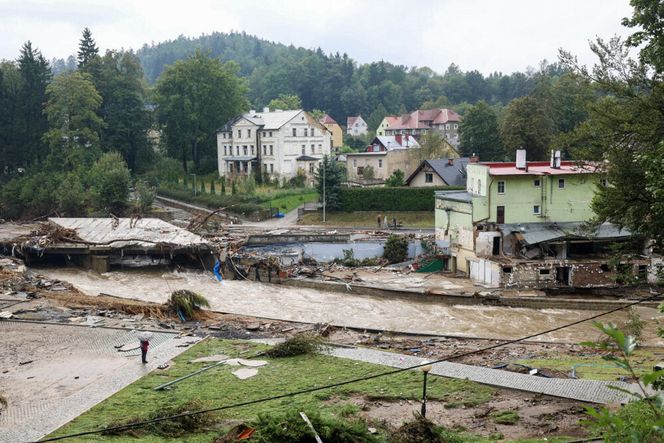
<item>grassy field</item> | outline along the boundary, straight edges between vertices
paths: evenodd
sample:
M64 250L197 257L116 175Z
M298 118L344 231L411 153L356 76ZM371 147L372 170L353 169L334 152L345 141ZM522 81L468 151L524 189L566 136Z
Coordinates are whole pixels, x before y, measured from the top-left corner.
M297 195L287 195L274 198L261 204L262 207L269 208L269 207L278 208L282 212L286 213L295 209L305 203L314 202L318 200L318 192L311 192Z
M326 214L326 225L335 226L362 227L377 227L377 218L380 214L382 220L387 215L388 223L392 223L392 219L394 218L405 227L422 228L433 228L435 224L435 215L433 211L392 212L366 211L360 212L335 212ZM305 214L300 223L306 225L317 225L322 224L322 213L310 212Z
M514 362L536 368L555 370L567 373L571 373L574 366L577 378L596 380L613 381L618 380L620 376L629 377L628 371L618 367L610 362L602 359L601 355L588 355L584 356L568 356L564 357L552 356L540 359L525 359ZM652 351L641 349L636 349L632 362L638 375L642 375L651 371L654 365L658 362L662 360L662 354L656 355Z
M231 356L249 358L266 347L247 342L208 339L190 349L175 359L169 370L153 372L117 393L55 432L53 436L98 429L110 423L122 423L132 419L143 419L164 409L184 404L193 399L198 399L209 407L227 405L333 383L387 371L391 368L321 355L302 356L268 360L268 365L260 368L256 377L241 381L230 373L238 368L222 365L176 385L174 389L157 392L151 388L192 372L210 363L190 363L194 358L221 353ZM262 413L282 412L291 409L311 411L315 410L338 417L351 417L360 410L349 399L349 395L358 394L370 399L413 399L413 411L418 410L422 384L421 372L410 371L340 387L215 413L215 423L221 423L220 428L188 435L184 438L166 438L150 434L142 435L139 441L151 443L177 442L210 443L238 420L250 421ZM452 405L477 405L488 401L496 391L492 388L467 381L430 377L428 395L430 399L443 401ZM91 435L67 440L73 442L103 441L108 442L138 442L136 437Z

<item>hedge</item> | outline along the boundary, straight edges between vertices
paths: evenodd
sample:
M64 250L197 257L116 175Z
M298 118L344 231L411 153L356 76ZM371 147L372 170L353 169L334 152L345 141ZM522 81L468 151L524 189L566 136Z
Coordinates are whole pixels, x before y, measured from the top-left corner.
M158 195L194 204L198 204L213 209L223 207L227 208L227 212L245 216L252 219L265 219L270 217L270 211L260 205L257 198L237 195L227 195L199 194L194 196L190 190L175 189L160 187L158 191Z
M434 195L435 191L444 190L458 190L465 189L465 187L370 187L368 188L342 188L340 192L341 210L349 212L354 211L433 211L435 207L435 200Z

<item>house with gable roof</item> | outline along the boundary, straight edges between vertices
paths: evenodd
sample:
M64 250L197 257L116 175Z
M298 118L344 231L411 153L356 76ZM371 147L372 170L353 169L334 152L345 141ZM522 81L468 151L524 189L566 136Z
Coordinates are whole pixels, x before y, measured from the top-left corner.
M368 130L367 124L361 116L362 115L352 116L347 117L347 134L353 136L358 136L366 134Z
M389 116L384 119L379 128L386 135L396 135L400 134L418 137L432 130L437 132L454 147L456 148L460 145L459 132L459 126L463 118L453 110L443 108L441 109L419 110L397 117Z
M332 135L332 148L340 148L343 144L343 131L341 127L332 117L326 114L318 121L329 130Z
M262 112L250 111L234 118L217 131L218 170L220 176L230 178L258 173L262 173L273 178L294 178L298 173L305 176L307 183L312 184L315 171L325 155L330 155L332 143L332 134L327 128L303 110L271 111L265 107Z
M455 158L451 157L441 159L425 160L416 168L411 175L406 178L406 186L414 187L441 186L466 186L466 168L469 162L479 162L479 157L470 157Z

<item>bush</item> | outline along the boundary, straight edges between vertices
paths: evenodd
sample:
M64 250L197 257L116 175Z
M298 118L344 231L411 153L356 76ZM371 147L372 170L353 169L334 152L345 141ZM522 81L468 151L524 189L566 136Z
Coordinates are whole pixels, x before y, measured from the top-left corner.
M136 184L136 199L134 204L136 208L140 213L144 213L148 211L151 207L154 201L156 194L156 190L152 187L145 181L139 180Z
M383 257L388 260L389 263L398 263L402 262L406 260L408 255L408 242L406 238L393 234L391 234L387 239L384 248Z
M193 433L203 431L214 423L214 415L208 412L199 414L180 417L170 420L162 421L138 428L131 428L120 430L115 430L103 431L101 435L124 435L134 437L139 437L146 434L151 434L166 438L173 437L181 437ZM155 411L146 418L148 420L202 410L210 407L207 403L195 399L178 406L173 406L159 409ZM145 417L137 417L126 421L111 423L108 428L132 424L147 420Z
M435 187L414 188L408 187L386 187L382 188L374 187L368 188L342 188L339 193L340 205L340 210L349 212L356 211L434 211L435 207L435 200L434 195L435 191L441 190L464 189L459 187L447 187L443 188Z
M124 160L120 154L116 152L111 152L105 154L93 164L90 174L92 203L96 209L116 214L121 214L126 208L129 195L130 173Z
M291 409L285 413L279 414L260 414L257 420L252 425L257 429L250 441L261 443L302 443L314 441L312 431L302 418L298 409ZM378 436L374 436L368 431L366 423L359 421L348 421L321 416L320 412L307 410L305 413L316 431L324 442L347 443L377 443L381 441Z
M291 357L293 356L311 354L318 352L323 346L323 340L321 336L313 333L300 333L283 342L276 345L269 349L265 354L270 357L275 358Z
M190 319L195 318L198 312L203 307L209 307L210 305L208 301L204 296L189 290L177 290L171 294L167 303L169 309L175 312L180 311L186 318Z
M385 185L389 187L401 187L405 186L405 177L404 172L399 169L396 169L392 174L385 182Z

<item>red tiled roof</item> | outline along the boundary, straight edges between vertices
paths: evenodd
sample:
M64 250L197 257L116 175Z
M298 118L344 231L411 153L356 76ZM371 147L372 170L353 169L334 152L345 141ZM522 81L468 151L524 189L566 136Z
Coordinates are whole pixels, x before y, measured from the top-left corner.
M352 126L359 117L360 116L350 116L348 117L347 118L347 125L348 127Z
M337 124L337 123L332 117L327 114L325 114L325 115L320 121L321 124Z
M489 167L489 175L496 176L531 175L561 175L582 174L597 173L595 165L590 162L561 161L560 168L552 168L549 162L545 161L535 162L527 162L527 169L520 169L516 168L516 163L512 162L482 162L478 164Z

